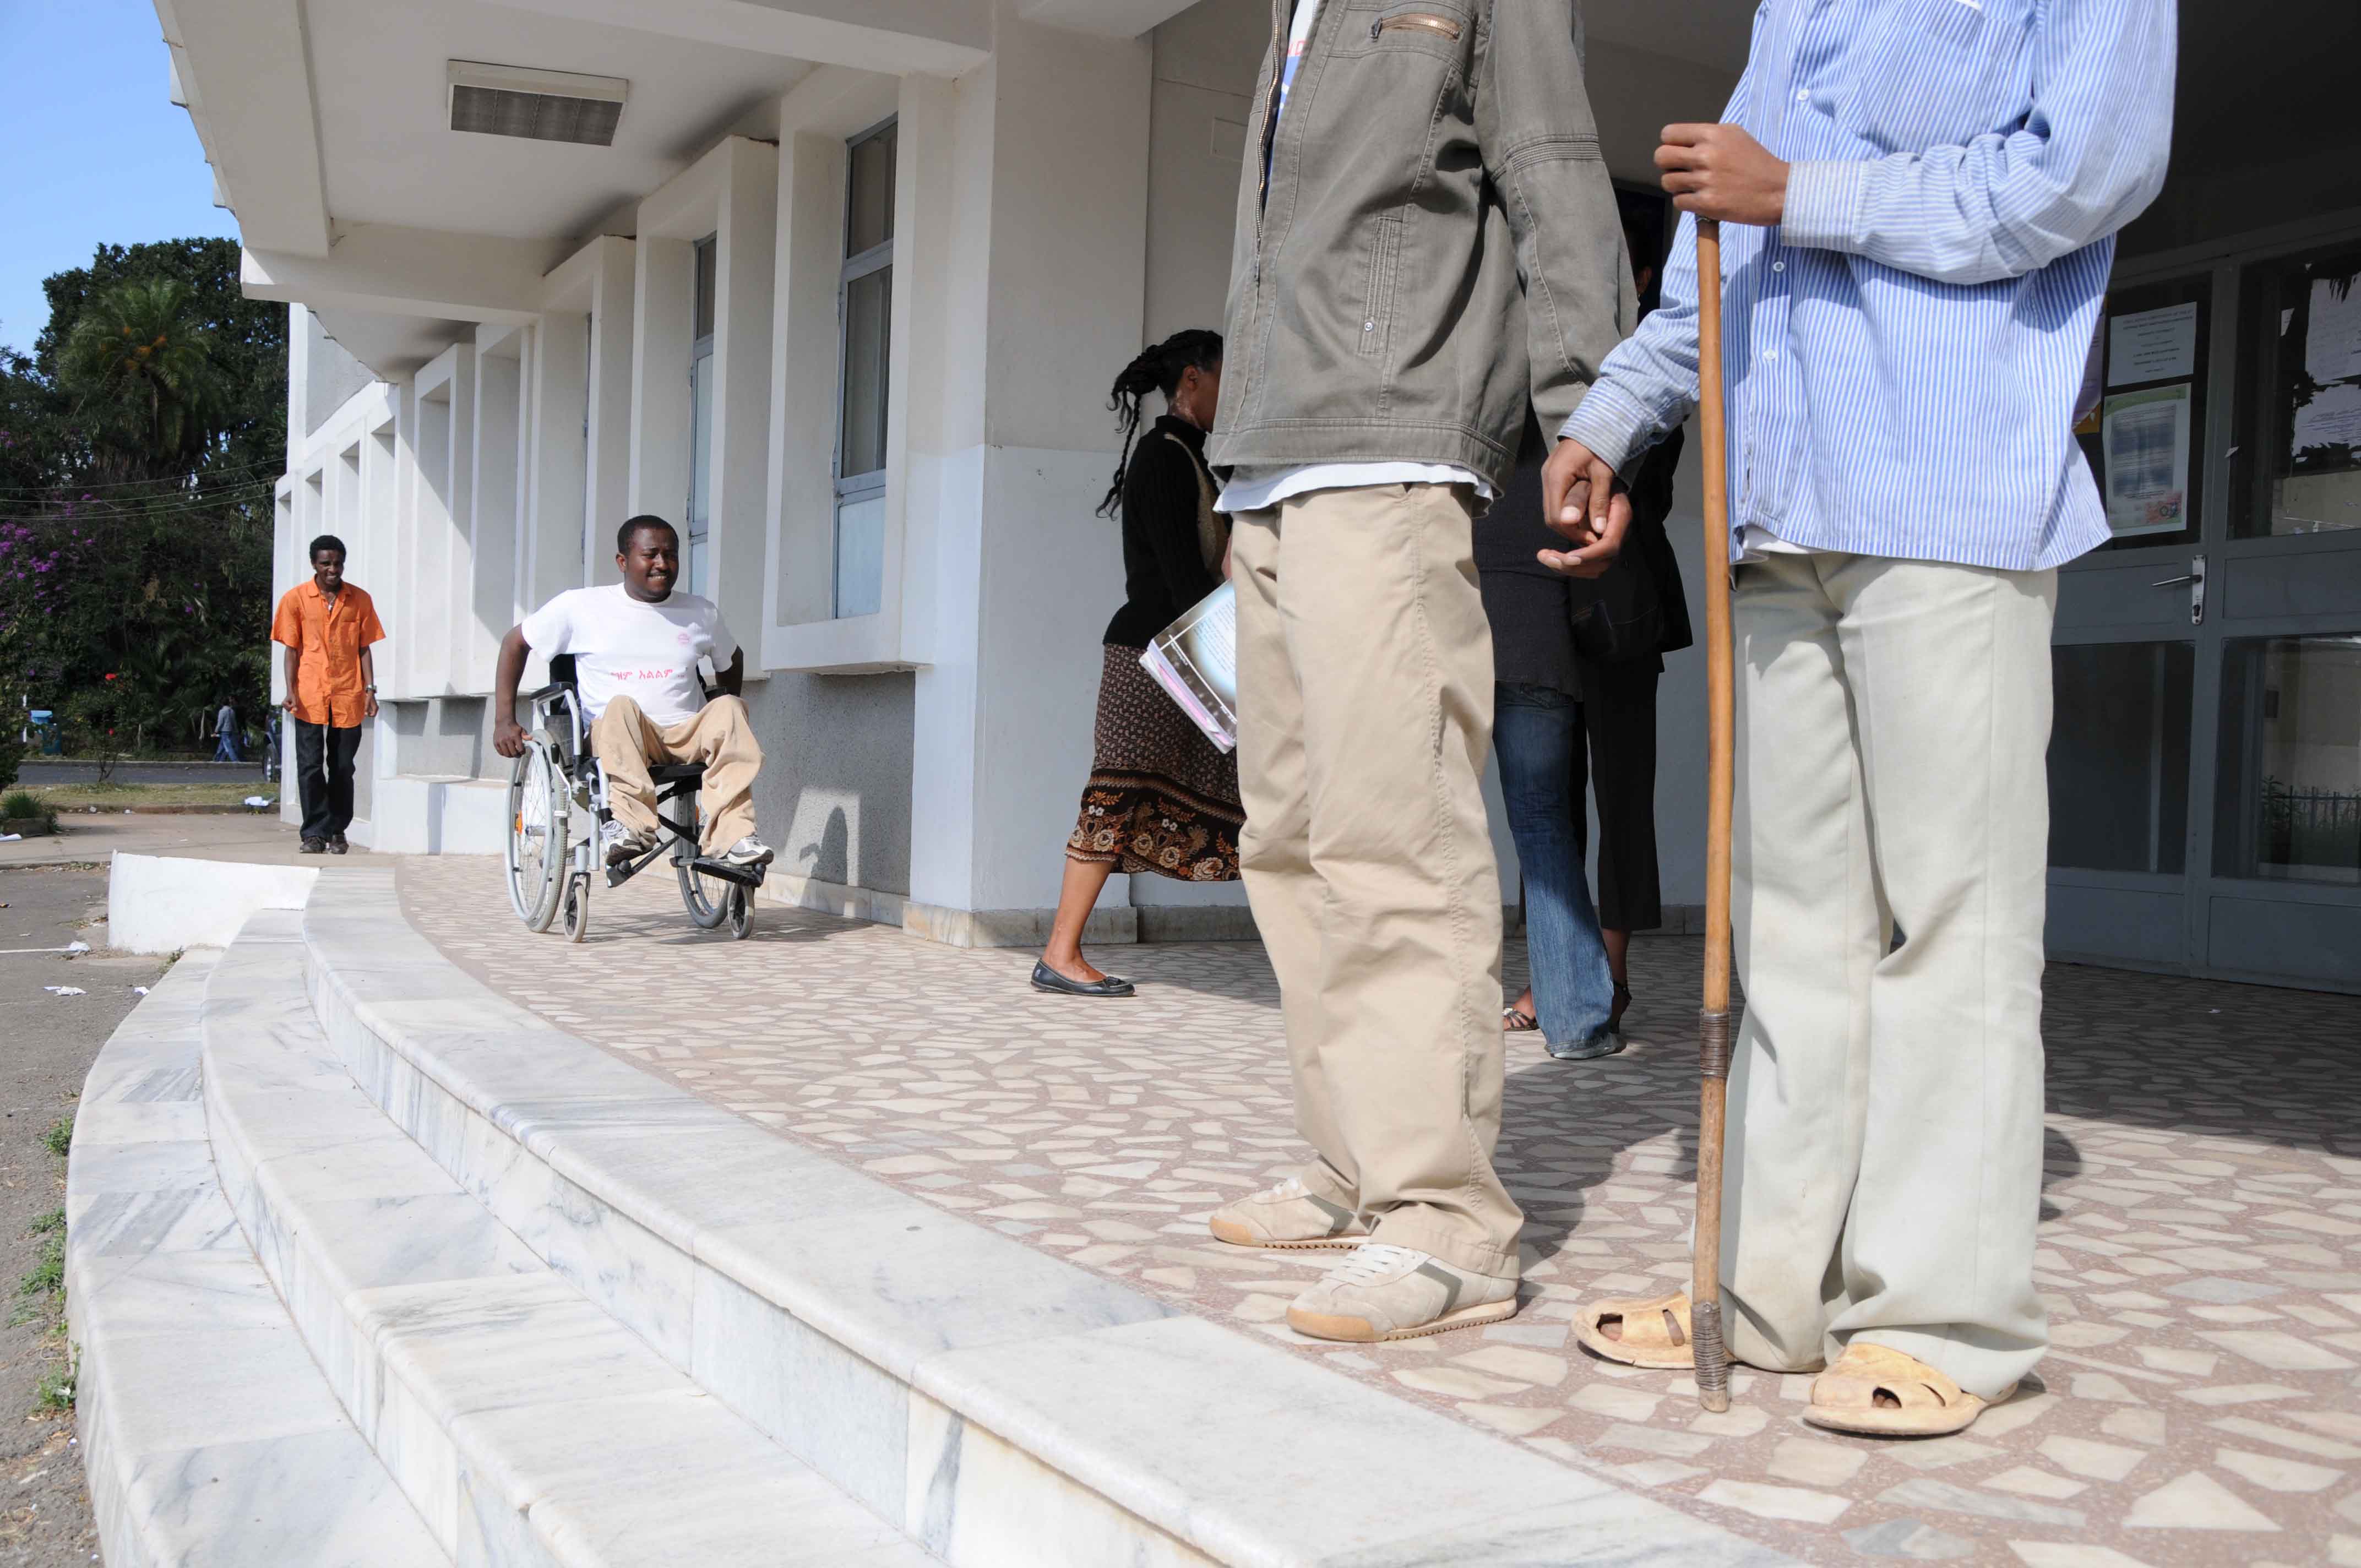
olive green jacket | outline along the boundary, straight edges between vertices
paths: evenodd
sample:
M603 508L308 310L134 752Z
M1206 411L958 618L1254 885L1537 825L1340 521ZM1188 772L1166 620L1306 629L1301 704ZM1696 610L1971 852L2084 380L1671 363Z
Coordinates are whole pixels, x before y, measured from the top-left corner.
M1578 0L1323 0L1275 137L1269 125L1292 0L1271 0L1273 32L1254 104L1238 208L1221 402L1207 460L1218 465L1257 466L1349 461L1419 461L1460 465L1504 488L1531 402L1547 431L1561 426L1636 316L1633 281L1581 69Z

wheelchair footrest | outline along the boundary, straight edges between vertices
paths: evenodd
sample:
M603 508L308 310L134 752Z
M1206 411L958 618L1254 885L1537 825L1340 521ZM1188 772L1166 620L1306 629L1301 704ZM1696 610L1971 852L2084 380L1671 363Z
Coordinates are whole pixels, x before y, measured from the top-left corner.
M708 857L699 857L691 862L693 869L701 874L718 878L752 889L762 885L767 869L764 865L741 866Z

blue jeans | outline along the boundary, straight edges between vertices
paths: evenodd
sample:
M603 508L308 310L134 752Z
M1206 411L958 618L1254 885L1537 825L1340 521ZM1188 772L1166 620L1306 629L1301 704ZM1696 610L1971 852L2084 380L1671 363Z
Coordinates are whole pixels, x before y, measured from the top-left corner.
M239 755L235 730L223 730L218 733L217 745L213 761L236 762L243 761Z
M1529 956L1535 1013L1546 1043L1583 1045L1605 1033L1612 1009L1612 979L1586 876L1584 805L1575 789L1573 762L1583 717L1577 701L1550 687L1497 684L1494 743L1510 827L1523 871Z

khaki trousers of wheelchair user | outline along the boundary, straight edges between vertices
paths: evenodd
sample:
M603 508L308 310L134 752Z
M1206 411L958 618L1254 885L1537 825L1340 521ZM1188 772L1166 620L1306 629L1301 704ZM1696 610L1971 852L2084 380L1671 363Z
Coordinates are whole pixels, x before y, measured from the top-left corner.
M701 844L706 852L725 849L756 831L750 790L763 761L744 702L735 696L714 696L692 719L674 725L657 725L629 696L613 696L591 728L593 751L607 779L609 806L613 817L634 833L652 835L657 830L656 792L648 773L651 763L702 762L707 770L699 788L699 805L705 824Z

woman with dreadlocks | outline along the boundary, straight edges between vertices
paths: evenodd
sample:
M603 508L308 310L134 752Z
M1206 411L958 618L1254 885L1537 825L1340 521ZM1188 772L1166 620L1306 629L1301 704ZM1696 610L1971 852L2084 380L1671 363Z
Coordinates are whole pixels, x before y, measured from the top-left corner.
M1214 332L1189 329L1141 352L1115 379L1111 400L1125 443L1100 516L1120 512L1127 599L1106 629L1092 770L1068 848L1064 879L1053 928L1031 981L1039 990L1077 996L1116 997L1134 994L1131 981L1103 973L1084 959L1081 946L1084 926L1110 874L1118 870L1196 882L1230 881L1239 876L1237 838L1244 820L1235 757L1216 748L1139 664L1150 639L1218 587L1226 569L1227 520L1213 509L1218 488L1202 455L1218 400L1224 341ZM1151 392L1161 394L1168 411L1142 430L1142 400Z

